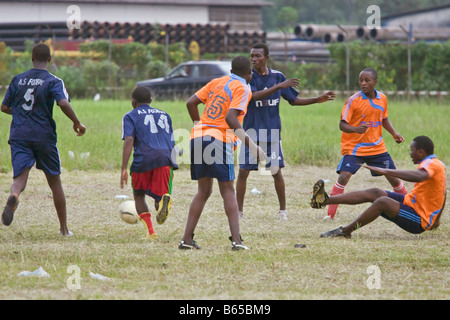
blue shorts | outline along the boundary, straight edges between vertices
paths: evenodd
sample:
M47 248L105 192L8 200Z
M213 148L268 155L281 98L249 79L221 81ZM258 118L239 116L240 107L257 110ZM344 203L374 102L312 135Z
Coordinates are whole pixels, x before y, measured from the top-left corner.
M355 174L361 167L365 163L368 165L388 169L396 169L393 161L388 152L382 154L371 156L361 156L347 155L343 156L337 168L338 175L341 171L351 172L349 173ZM378 176L380 175L371 171L372 176Z
M234 143L227 143L216 139L210 136L205 136L190 140L191 162L190 166L191 172L191 180L197 180L204 177L216 178L220 182L232 181L235 179L234 166Z
M398 214L395 218L391 218L384 213L380 215L388 220L393 222L401 228L406 231L413 234L419 234L425 231L421 225L421 219L414 209L408 206L403 204L404 196L403 194L395 193L396 192L385 191L388 193L388 197L400 203L400 210Z
M11 140L9 142L10 145L13 173L14 178L20 175L26 169L33 166L35 163L37 169L43 170L46 175L57 175L61 174L61 166L59 152L56 146L56 141L33 141Z
M266 163L266 168L270 168L272 166L282 168L284 167L284 158L281 145L281 141L273 142L264 142L258 141L257 145L261 147L267 156ZM250 152L248 147L244 144L241 145L239 156L239 163L241 169L250 170L258 170L258 163L254 156Z

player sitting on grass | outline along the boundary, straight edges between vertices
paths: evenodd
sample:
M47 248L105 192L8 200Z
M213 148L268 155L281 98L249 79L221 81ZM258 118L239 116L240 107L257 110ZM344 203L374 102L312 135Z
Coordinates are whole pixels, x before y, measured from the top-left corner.
M341 148L342 158L337 168L338 178L331 192L331 195L338 195L344 193L344 189L352 176L357 172L363 163L373 166L384 168L395 169L395 165L390 155L387 151L383 138L383 128L390 133L397 143L402 143L404 140L403 136L394 129L388 117L388 108L387 99L385 95L375 89L378 76L376 70L369 68L362 70L359 76L359 83L361 90L349 98L347 100L342 110L339 127L342 132L341 143ZM386 178L393 188L394 192L405 194L408 193L401 180L393 176L386 176ZM329 205L326 218L333 219L337 211L337 205ZM378 175L374 170L372 172L373 177Z
M154 198L158 224L164 223L170 211L173 174L173 170L178 168L173 151L174 147L172 122L170 117L166 112L150 107L151 100L151 94L149 89L145 87L137 87L132 94L132 102L133 110L123 116L123 134L122 139L124 140L121 179L121 189L127 183L128 175L127 169L130 156L134 146L133 160L130 170L136 210L142 222L146 225L150 238L156 239L157 235L153 227L149 210L145 200L146 194Z
M353 231L370 223L380 216L393 222L406 231L417 235L427 230L436 229L439 225L439 221L446 201L446 169L444 165L434 154L434 145L430 138L423 136L415 137L410 146L410 155L414 164L418 164L418 170L405 170L387 169L370 166L363 166L381 175L399 178L411 182L415 182L414 188L406 195L374 188L361 191L350 192L345 194L328 196L324 188L324 180L319 180L314 186L311 207L316 208L321 208L327 205L338 204L348 204L353 205L368 202L372 202L371 206L362 213L358 218L348 225L323 233L320 237L343 237L350 238Z

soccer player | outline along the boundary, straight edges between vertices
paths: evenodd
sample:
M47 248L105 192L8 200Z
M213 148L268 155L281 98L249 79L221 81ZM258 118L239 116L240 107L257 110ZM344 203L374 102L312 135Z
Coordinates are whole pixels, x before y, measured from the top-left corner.
M165 112L150 106L152 101L150 89L146 87L137 87L132 94L132 103L133 110L124 115L122 139L124 140L123 148L121 177L120 184L122 189L128 180L128 162L134 147L133 159L130 169L132 186L136 209L141 221L147 228L149 238L154 239L158 238L153 226L149 209L145 200L146 194L154 199L157 212L156 221L160 224L164 223L170 211L171 201L173 170L178 168L175 158L172 122L170 116Z
M194 125L191 134L190 148L191 152L191 178L198 181L198 191L191 203L184 235L179 245L179 249L196 249L200 248L193 239L194 231L206 203L212 192L213 180L217 179L231 233L232 250L244 250L249 249L242 242L239 229L238 209L234 187L234 159L233 154L237 138L247 145L257 160L265 155L262 149L257 146L248 136L242 128L240 122L247 111L247 106L252 94L248 85L252 76L249 58L239 56L232 60L231 76L225 76L211 81L187 100L187 108ZM199 103L204 103L205 107L201 119L198 110Z
M314 186L311 204L312 208L321 208L327 205L338 204L347 204L354 205L367 202L372 202L371 206L362 213L358 218L348 225L323 233L320 237L343 237L350 238L353 231L370 223L380 216L390 220L409 233L419 234L425 231L438 228L446 199L446 166L434 155L434 145L431 139L425 136L417 136L410 145L410 156L414 164L418 164L417 170L404 170L388 169L371 166L364 166L370 170L386 177L394 177L415 183L411 192L405 195L375 188L338 195L328 196L324 188L324 180L319 180Z
M385 95L375 89L378 76L376 71L371 68L366 68L360 72L359 79L359 83L361 90L346 100L342 110L339 127L342 132L341 141L341 148L342 158L337 168L338 178L332 190L331 195L336 195L344 193L344 189L353 174L355 174L364 163L381 168L395 169L395 165L385 146L383 138L383 128L389 132L397 143L405 142L403 136L394 129L388 117L387 99ZM386 178L393 188L395 192L406 194L407 192L402 182L399 178L387 175ZM326 218L334 219L337 210L337 205L329 205ZM371 171L372 176L380 176L375 171Z
M298 97L299 92L295 89L299 84L299 79L288 79L280 72L266 67L269 59L269 50L267 45L263 43L253 45L250 55L253 66L251 83L252 99L248 106L248 110L243 122L243 128L267 154L266 165L273 177L279 204L279 218L285 220L287 216L285 193L285 183L281 170L284 166L284 162L281 144L281 121L279 111L279 107L281 96L292 105L308 105L333 100L336 94L331 91L315 98L302 98ZM249 152L248 148L244 145L240 149L239 159L240 167L236 184L236 191L240 217L243 216L244 199L246 190L246 182L250 172L258 170L258 164Z
M12 115L9 140L13 171L13 181L7 203L3 210L1 220L3 225L8 226L12 223L15 211L19 202L19 196L25 189L31 167L35 164L37 168L43 171L53 195L53 200L60 225L60 235L65 236L71 236L72 232L68 230L67 221L66 201L60 177L61 171L59 152L56 145L57 141L56 126L53 116L54 100L62 111L73 123L73 128L78 136L82 136L87 128L79 122L69 101L69 97L62 80L47 71L47 66L51 59L50 48L44 44L38 44L32 48L32 60L33 68L14 77L9 86L1 106L2 112Z

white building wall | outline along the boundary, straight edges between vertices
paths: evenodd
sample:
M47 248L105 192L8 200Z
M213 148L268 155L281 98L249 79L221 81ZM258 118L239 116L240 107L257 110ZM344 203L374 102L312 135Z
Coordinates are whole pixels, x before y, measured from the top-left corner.
M208 11L208 7L196 6L174 6L170 5L164 6L144 5L140 5L88 4L84 3L78 4L74 1L74 5L80 6L81 21L118 22L129 22L171 24L184 23L193 23L205 24L209 22ZM2 14L2 23L26 22L65 22L70 15L67 11L68 5L64 4L50 3L9 3L0 2L0 11Z

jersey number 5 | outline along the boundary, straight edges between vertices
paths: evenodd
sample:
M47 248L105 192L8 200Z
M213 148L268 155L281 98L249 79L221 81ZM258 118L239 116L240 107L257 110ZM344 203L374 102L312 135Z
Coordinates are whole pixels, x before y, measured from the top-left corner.
M24 95L24 99L26 100L26 103L22 104L22 108L27 111L28 111L32 110L34 102L34 88L29 88Z

